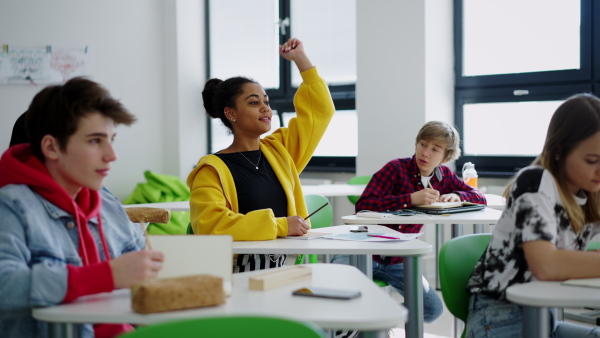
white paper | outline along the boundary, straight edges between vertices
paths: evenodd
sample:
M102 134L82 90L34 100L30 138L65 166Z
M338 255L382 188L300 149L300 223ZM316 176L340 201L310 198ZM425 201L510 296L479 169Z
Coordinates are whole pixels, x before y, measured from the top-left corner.
M322 238L338 240L359 241L378 242L401 241L407 241L415 239L424 233L347 233L343 234L336 234L324 236ZM387 237L389 238L375 237L368 235L381 236Z

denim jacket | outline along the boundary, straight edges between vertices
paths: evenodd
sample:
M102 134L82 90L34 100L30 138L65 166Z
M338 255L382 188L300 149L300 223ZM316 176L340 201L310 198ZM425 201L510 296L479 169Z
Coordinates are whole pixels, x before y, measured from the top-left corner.
M25 185L8 185L0 189L0 337L48 337L48 324L34 319L31 315L31 308L48 306L61 303L67 292L67 264L82 266L82 261L78 254L78 233L73 216L52 204ZM117 198L104 189L100 193L102 200L101 214L104 234L112 259L128 251L138 250L144 247L144 238L140 227L130 221ZM97 244L101 259L106 259L97 228L98 222L94 217L88 224ZM93 329L90 324L77 325L76 337L93 337Z

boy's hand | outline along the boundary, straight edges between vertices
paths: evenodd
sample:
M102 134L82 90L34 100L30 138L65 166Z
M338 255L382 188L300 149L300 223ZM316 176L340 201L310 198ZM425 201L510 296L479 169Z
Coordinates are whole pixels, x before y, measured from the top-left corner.
M429 205L433 203L438 201L440 195L438 191L434 189L426 188L421 190L420 190L411 194L411 201L412 205Z
M154 250L142 250L140 251L128 252L109 261L110 266L112 270L115 287L116 289L123 288L127 288L146 279L156 277L162 267L162 263L164 260L164 256L162 252Z
M445 194L440 196L439 201L442 202L459 202L461 201L460 196L454 193L449 193L451 194Z

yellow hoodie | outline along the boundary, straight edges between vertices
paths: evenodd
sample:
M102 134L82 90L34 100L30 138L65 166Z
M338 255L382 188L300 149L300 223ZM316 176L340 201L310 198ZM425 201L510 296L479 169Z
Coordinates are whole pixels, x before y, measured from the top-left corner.
M303 80L294 97L294 105L296 109L297 117L291 119L287 128L280 128L260 141L260 150L273 169L286 195L288 203L287 210L288 216L308 214L299 178L299 174L307 165L333 116L335 109L326 83L319 75L315 67L301 73ZM191 191L190 204L190 213L191 223L195 234L229 234L237 241L271 240L279 236L286 236L288 232L287 217L276 218L271 209L262 209L243 214L239 213L237 193L233 177L227 166L218 156L210 154L202 157L195 168L188 176L187 183Z

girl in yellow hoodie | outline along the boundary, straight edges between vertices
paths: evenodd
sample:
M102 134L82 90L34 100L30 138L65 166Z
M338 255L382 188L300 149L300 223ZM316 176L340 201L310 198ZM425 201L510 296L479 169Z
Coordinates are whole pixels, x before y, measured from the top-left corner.
M208 79L202 94L206 111L210 117L219 119L232 131L234 138L230 146L216 153L203 156L187 179L191 194L190 200L191 224L195 234L229 234L237 241L273 240L279 236L301 235L307 232L311 225L302 218L308 214L299 178L299 174L306 166L326 130L335 110L327 85L305 54L303 43L297 39L290 39L280 47L280 54L284 59L294 61L304 80L295 94L294 100L297 116L290 121L287 128L280 128L262 140L259 136L271 130L271 118L273 113L269 105L269 99L261 85L252 80L242 77L234 77L226 80ZM234 272L241 272L283 266L285 262L285 255L244 255L236 255L234 262Z

